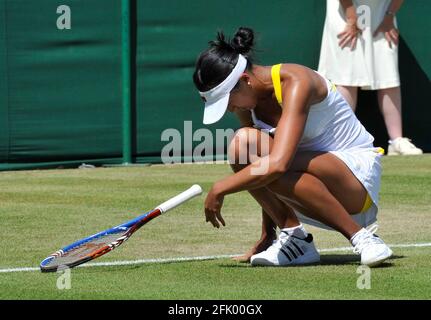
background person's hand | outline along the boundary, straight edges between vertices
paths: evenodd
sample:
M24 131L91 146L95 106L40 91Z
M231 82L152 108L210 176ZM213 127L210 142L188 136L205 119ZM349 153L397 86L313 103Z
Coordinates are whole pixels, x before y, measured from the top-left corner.
M339 46L343 49L346 47L350 47L353 51L356 47L357 40L361 33L361 31L357 26L356 21L347 23L344 30L336 36L339 40Z
M397 28L396 28L394 24L394 20L393 16L386 15L384 19L376 30L373 35L374 37L378 35L381 31L384 35L387 41L390 48L392 48L392 43L396 46L398 45L399 39L399 32Z
M225 226L225 222L220 212L223 204L224 197L216 192L214 188L214 186L209 192L206 198L205 203L205 212L206 222L211 222L214 227L219 228L220 226L220 221L223 226Z

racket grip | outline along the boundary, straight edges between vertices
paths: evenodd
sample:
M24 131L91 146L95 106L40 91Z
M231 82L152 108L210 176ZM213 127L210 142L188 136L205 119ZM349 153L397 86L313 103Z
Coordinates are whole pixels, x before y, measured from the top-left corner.
M159 205L156 209L158 209L163 213L164 213L191 199L196 196L200 195L202 192L202 188L198 185L195 184L187 190L176 196Z

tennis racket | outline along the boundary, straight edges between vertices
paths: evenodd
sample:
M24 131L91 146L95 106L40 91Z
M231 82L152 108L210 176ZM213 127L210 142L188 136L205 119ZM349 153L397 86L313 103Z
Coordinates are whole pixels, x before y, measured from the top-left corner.
M117 226L98 233L75 242L57 251L49 256L41 262L40 266L41 272L55 272L67 268L72 268L97 258L111 251L129 239L131 235L148 222L166 212L202 193L202 188L198 185L193 185L192 187L178 195L161 204L154 209L136 218Z

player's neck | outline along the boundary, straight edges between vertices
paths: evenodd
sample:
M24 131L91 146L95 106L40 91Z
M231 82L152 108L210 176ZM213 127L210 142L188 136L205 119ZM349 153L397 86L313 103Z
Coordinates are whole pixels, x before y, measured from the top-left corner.
M274 89L273 86L271 74L271 67L257 65L253 65L251 74L250 75L251 84L259 100L260 99L264 99L272 95Z

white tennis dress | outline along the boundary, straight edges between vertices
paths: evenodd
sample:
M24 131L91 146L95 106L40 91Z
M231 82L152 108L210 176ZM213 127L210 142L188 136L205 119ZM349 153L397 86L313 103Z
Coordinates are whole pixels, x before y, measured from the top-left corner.
M362 32L358 39L355 50L352 51L350 47L341 48L338 43L337 35L343 31L346 25L344 10L339 0L327 0L326 11L326 17L323 34L320 55L318 71L337 85L360 87L363 89L368 89L375 90L400 86L400 80L398 68L398 46L392 45L391 49L381 31L376 37L372 37L374 32L382 22L391 0L352 0L357 11L359 26Z
M327 83L328 91L327 97L319 103L311 106L302 137L297 152L306 151L320 151L332 153L344 162L366 189L372 201L371 205L368 210L351 216L357 223L364 227L368 226L375 222L378 209L378 205L381 174L381 149L373 146L374 138L359 121L349 105L331 82L322 76ZM256 128L268 132L275 133L276 129L257 118L252 109L252 119ZM307 217L295 211L299 219L303 222L326 229L332 229L320 222Z

